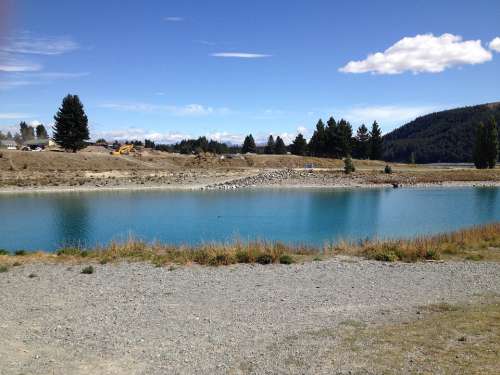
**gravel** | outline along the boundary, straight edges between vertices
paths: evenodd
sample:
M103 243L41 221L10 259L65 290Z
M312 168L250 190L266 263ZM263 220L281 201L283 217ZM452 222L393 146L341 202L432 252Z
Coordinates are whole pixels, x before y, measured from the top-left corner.
M324 261L290 265L239 265L215 268L195 266L187 266L174 269L156 267L142 263L94 265L95 274L81 274L84 265L50 264L32 264L11 268L8 272L0 274L0 374L223 374L256 373L260 374L351 373L351 364L344 362L341 366L324 358L324 353L337 343L336 330L349 320L373 324L419 318L421 305L441 302L454 303L471 302L479 295L500 293L500 264L477 262L420 263L412 264L375 262L348 258L336 258Z

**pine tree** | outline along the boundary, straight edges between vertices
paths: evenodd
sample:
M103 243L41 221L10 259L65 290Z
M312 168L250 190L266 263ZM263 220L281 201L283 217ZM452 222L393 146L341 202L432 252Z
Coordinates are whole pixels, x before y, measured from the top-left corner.
M345 157L351 154L352 148L352 127L348 122L343 119L338 123L339 145L339 157Z
M282 138L279 135L276 139L275 148L274 152L276 153L274 154L280 154L282 155L287 153L287 149Z
M325 154L327 139L326 135L325 126L321 118L316 125L316 129L312 136L310 141L309 146L310 153L314 156L324 156Z
M43 124L40 124L36 126L36 135L37 139L48 139L48 134L46 129Z
M242 147L242 153L256 153L256 145L253 137L252 134L250 134L246 136Z
M486 151L487 149L486 130L484 125L481 121L477 126L476 130L476 134L474 147L473 154L473 158L476 169L486 169L488 166L487 154Z
M13 140L13 136L11 132L9 131L8 130L6 137L6 139L11 140Z
M269 135L268 141L264 151L266 155L267 154L273 154L275 149L275 143L274 139L272 135Z
M26 122L22 121L20 124L20 130L21 136L23 141L27 141L31 140L35 138L35 132L33 127L32 126L28 126Z
M380 160L382 157L382 133L380 128L376 121L372 124L372 128L370 132L370 159L373 160Z
M302 156L306 154L307 148L307 142L301 133L299 133L296 137L291 146L291 150L292 154L296 155L300 155Z
M62 104L54 118L55 122L53 129L53 135L55 142L65 149L75 152L86 147L85 141L89 139L88 119L85 114L83 106L78 96L69 94L63 99Z
M499 145L497 124L494 117L491 117L485 129L486 137L486 148L485 152L488 165L489 169L495 168L498 157Z
M351 174L349 173L355 172L355 167L353 163L350 155L347 155L345 159L344 160L344 172L347 174Z
M357 130L355 141L355 154L358 159L369 159L369 150L370 136L367 128L363 123Z
M335 158L339 158L341 153L340 144L340 137L338 125L333 117L330 117L327 122L327 126L325 131L326 133L326 145L325 154Z

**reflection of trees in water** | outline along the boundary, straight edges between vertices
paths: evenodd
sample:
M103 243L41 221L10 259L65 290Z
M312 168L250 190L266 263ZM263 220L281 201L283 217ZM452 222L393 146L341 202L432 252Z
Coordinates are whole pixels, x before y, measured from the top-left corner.
M500 203L498 199L498 193L500 189L495 187L486 187L482 188L474 188L474 198L475 208L476 214L480 216L481 219L486 220L498 219L498 215L500 215Z
M323 237L333 239L362 239L370 238L376 235L379 222L380 202L383 197L384 191L381 189L371 189L369 190L356 190L320 192L310 194L309 210L307 214L309 218L308 223L308 229L314 232L321 228Z
M89 211L87 199L83 194L73 194L54 197L53 201L55 226L57 235L58 242L55 246L71 246L84 245L88 244L90 232Z

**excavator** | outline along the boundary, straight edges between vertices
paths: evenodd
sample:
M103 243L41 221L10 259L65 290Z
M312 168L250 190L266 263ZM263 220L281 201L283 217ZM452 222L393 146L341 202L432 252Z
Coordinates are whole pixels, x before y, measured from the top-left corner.
M126 145L122 145L118 150L114 151L111 152L111 154L116 156L123 155L129 155L129 153L134 152L135 152L134 146L131 144L124 144Z

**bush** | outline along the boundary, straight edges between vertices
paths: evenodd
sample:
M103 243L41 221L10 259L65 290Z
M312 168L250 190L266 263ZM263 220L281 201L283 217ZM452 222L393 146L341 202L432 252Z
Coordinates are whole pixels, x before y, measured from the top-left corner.
M231 258L228 254L222 253L218 254L216 254L216 255L210 258L208 264L212 266L227 265L233 263Z
M83 268L81 272L83 274L93 274L94 272L95 271L93 266L88 266L84 268Z
M392 167L390 165L386 165L384 169L384 173L388 174L392 174L393 170L392 172Z
M9 252L7 250L1 249L0 250L0 255L9 255Z
M19 250L15 251L14 255L17 256L23 256L27 255L27 252L24 250Z
M430 249L426 251L425 256L424 254L425 259L430 260L438 260L440 259L440 255L439 252L433 249Z
M256 262L263 265L271 264L273 261L273 259L271 255L269 254L261 254L256 257Z
M62 255L71 256L81 256L82 251L80 249L71 247L65 247L67 248L62 248L57 250L56 254L59 256L64 256Z
M0 273L4 273L8 271L8 267L5 265L0 265Z
M385 252L381 252L374 255L374 259L378 261L393 262L398 260L398 257L396 253L392 251L389 251Z
M344 171L347 175L348 174L355 172L355 168L351 158L352 157L348 156L344 159Z
M251 259L250 260L250 256L247 251L238 251L235 256L238 263L250 263Z
M280 256L279 260L280 264L286 264L288 265L294 263L294 261L293 257L287 254L284 254Z

